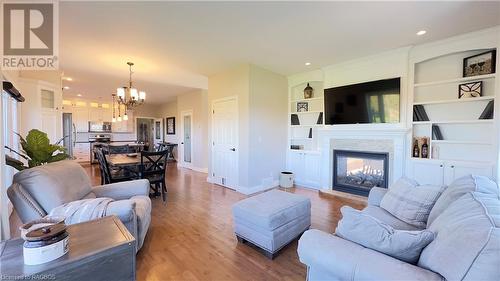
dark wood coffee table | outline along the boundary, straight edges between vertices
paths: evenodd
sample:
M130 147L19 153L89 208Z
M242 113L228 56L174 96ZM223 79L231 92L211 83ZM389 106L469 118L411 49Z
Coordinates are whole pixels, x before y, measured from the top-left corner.
M104 281L121 280L135 280L136 252L136 241L119 219L113 215L101 219L68 226L67 231L69 235L69 253L53 261L39 265L25 265L23 259L23 251L22 246L24 241L20 238L6 241L0 243L0 280L100 280Z

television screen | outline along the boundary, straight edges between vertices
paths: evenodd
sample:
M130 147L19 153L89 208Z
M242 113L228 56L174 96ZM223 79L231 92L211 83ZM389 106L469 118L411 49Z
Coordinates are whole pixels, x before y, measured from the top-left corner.
M398 123L400 119L400 77L391 79L381 80L357 84L325 89L324 94L325 123L330 125L339 124L376 123Z

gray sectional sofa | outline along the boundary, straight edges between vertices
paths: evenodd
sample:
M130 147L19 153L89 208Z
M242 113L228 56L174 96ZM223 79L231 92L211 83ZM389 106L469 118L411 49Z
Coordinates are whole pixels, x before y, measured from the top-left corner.
M105 215L116 215L124 224L137 241L137 251L141 248L151 220L151 202L149 196L149 182L145 180L136 180L92 187L90 180L84 169L76 161L65 160L21 171L14 176L13 184L8 188L7 193L16 211L23 223L44 217L53 209L64 204L78 200L105 197L115 199L108 205Z
M500 280L500 198L498 185L486 178L470 175L459 179L446 188L433 206L425 228L435 233L435 239L423 249L417 263L410 264L331 234L316 230L308 230L299 240L298 252L300 261L308 266L308 280L464 280L468 281L487 280ZM373 187L369 196L368 205L362 212L367 214L397 229L406 230L418 230L413 226L405 223L378 206L387 190Z

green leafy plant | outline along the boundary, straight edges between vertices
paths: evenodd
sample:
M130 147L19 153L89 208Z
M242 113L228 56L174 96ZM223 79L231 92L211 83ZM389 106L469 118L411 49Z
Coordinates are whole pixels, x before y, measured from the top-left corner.
M63 160L70 158L65 152L65 147L58 145L60 141L55 144L51 144L47 134L36 129L34 129L29 131L29 132L25 140L21 135L16 133L19 137L22 150L20 153L9 147L5 146L5 148L18 155L27 161L28 167L21 161L9 156L6 156L6 164L18 170L23 170L29 168Z

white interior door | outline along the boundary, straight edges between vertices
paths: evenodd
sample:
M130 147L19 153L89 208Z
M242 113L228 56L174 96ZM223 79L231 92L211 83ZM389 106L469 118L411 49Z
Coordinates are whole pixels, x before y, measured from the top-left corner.
M190 111L185 111L181 112L181 129L180 133L181 137L179 155L179 161L182 167L189 168L191 169L193 166L192 162L193 150L193 125L192 127L193 121L193 114L192 110L188 110Z
M231 98L217 101L214 101L212 108L212 142L212 181L217 184L236 189L238 182L238 119L237 102L236 98Z

